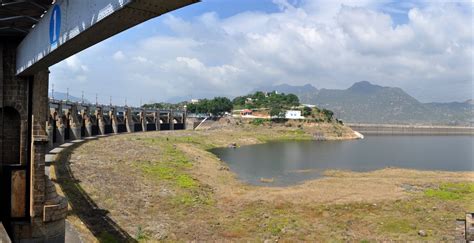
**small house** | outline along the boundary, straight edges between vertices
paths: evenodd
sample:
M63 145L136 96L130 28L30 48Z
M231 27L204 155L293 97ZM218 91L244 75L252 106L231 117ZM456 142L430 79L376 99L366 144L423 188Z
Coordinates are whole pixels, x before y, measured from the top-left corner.
M242 116L252 115L252 110L249 109L245 109L241 111L240 114Z
M302 116L301 115L301 111L299 110L287 110L285 114L285 118L288 119L303 119L306 117Z

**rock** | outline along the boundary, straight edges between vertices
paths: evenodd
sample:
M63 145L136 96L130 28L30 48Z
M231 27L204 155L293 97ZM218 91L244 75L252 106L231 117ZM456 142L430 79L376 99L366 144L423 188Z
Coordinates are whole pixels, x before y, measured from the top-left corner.
M232 143L227 146L230 148L236 148L237 146L237 144L236 143Z
M427 233L423 230L419 230L418 233L419 236L426 237L427 235Z
M225 166L220 166L219 169L221 171L229 171L229 168Z
M265 212L262 216L264 217L262 218L269 218L271 217L267 214Z
M260 182L265 183L273 183L274 181L274 179L272 178L260 178Z

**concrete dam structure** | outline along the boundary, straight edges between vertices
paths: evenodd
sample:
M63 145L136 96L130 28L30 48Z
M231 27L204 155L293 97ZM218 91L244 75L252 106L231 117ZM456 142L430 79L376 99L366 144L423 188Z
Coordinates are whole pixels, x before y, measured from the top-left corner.
M402 125L380 124L345 124L352 129L366 135L425 135L474 135L474 127L447 126L438 126L416 125Z
M50 148L57 146L69 141L100 135L139 132L167 130L179 130L186 129L186 110L170 110L148 109L124 106L102 105L92 104L76 103L64 101L49 100L49 118L47 124L47 130L49 145Z

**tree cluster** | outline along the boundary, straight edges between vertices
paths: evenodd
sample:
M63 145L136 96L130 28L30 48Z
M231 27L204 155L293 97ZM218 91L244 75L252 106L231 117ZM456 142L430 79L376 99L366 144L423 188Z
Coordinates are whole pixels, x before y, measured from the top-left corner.
M300 105L299 99L296 95L292 94L288 94L273 92L264 93L264 92L259 91L249 95L236 97L233 101L234 107L246 108L249 109L262 108L266 108L270 109L270 115L276 117L284 117L284 110L289 109Z
M182 102L175 104L163 102L158 102L160 103L154 103L146 104L142 105L142 108L149 109L171 109L175 110L180 109L184 109L184 106L187 105L187 102Z
M223 97L216 97L210 100L206 99L203 99L196 103L191 103L187 105L187 111L190 113L200 113L211 114L217 116L221 116L226 112L231 112L233 108L233 105L229 98Z
M250 109L259 108L266 108L279 107L280 109L287 108L295 107L300 105L299 100L297 96L293 94L288 94L273 92L266 93L260 91L249 95L236 97L233 101L234 106Z

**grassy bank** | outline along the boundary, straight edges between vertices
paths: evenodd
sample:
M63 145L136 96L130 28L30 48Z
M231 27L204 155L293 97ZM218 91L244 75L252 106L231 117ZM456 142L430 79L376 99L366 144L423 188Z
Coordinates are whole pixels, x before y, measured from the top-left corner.
M474 211L474 173L426 172L397 169L388 169L363 173L328 171L325 178L306 182L300 185L282 188L249 186L241 183L225 164L206 150L235 143L239 146L278 140L309 140L322 133L329 139L343 139L352 138L351 131L339 125L329 124L298 126L300 124L276 126L271 124L239 124L208 131L155 132L121 135L88 142L73 150L64 166L74 175L74 180L67 180L67 185L81 188L100 209L107 210L107 216L132 238L141 241L174 240L196 240L209 241L221 239L248 241L269 239L273 240L340 241L424 240L431 241L453 240L456 235L456 219L464 217L464 212ZM108 241L120 240L108 227L99 224L87 226L97 240ZM72 214L82 219L87 212L81 204L72 205ZM419 236L420 229L425 232L427 236ZM66 193L74 201L74 195Z

